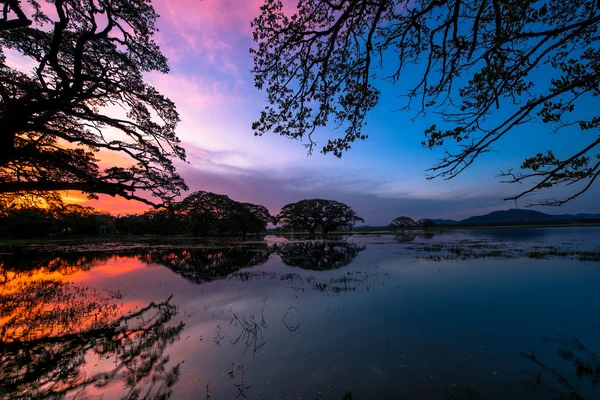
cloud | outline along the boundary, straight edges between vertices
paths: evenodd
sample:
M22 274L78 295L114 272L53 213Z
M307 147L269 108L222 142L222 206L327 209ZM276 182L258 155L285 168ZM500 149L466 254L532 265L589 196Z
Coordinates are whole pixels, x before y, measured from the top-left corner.
M277 213L283 205L308 198L322 198L341 201L349 205L371 225L387 225L392 218L401 215L408 215L414 218L464 217L473 212L488 212L503 207L501 198L495 195L472 196L467 200L459 198L442 198L385 197L373 193L383 183L366 178L347 176L340 174L324 174L313 169L304 169L293 172L282 172L278 174L238 169L219 171L190 168L185 168L180 171L185 178L191 191L202 190L228 194L234 200L265 205L273 213Z

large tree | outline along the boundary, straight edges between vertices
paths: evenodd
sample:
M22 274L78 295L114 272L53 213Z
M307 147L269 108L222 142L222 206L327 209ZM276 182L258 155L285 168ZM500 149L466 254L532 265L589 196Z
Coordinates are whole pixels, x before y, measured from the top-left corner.
M358 221L364 221L346 204L331 200L317 199L308 199L285 205L276 217L277 222L293 229L302 229L314 234L319 228L324 235L343 227L351 228Z
M394 218L391 223L394 227L404 228L408 228L415 227L416 223L412 218L404 216L401 216Z
M19 1L4 0L3 20L0 24L0 194L70 190L81 191L94 198L99 194L117 195L155 205L157 201L168 202L187 187L175 170L171 159L185 159L185 153L174 132L179 118L173 103L144 80L145 74L155 71L168 73L167 59L153 39L157 15L149 0L45 0L47 7L40 7L41 1L29 0L19 6ZM5 49L21 55L25 65L34 64L28 72L7 61ZM123 162L102 165L101 160L109 153L125 158ZM15 27L12 21L21 21L23 27ZM36 22L29 27L25 20ZM25 16L26 11L31 13L30 19Z
M227 196L204 191L198 191L189 195L180 202L176 204L176 210L186 216L185 220L192 232L193 236L216 234L221 234L226 232L230 214L234 205L234 201Z
M430 169L430 177L454 178L518 126L536 119L548 125L550 132L568 127L587 137L587 144L570 153L556 149L543 149L525 160L518 171L512 169L502 173L509 183L527 182L529 186L511 199L517 199L530 193L558 186L576 184L571 194L564 199L542 201L549 205L559 205L584 193L600 174L599 134L600 118L597 107L592 107L600 93L600 57L599 44L600 2L592 0L299 0L294 15L285 14L282 0L265 0L261 13L254 21L254 70L256 87L266 88L269 104L252 127L258 135L270 132L295 138L307 138L311 151L316 143L312 135L317 128L332 125L345 127L344 135L328 142L321 150L340 157L356 139L366 139L365 118L379 101L378 79L385 78L404 87L399 94L407 96L406 108L416 104L418 115L435 115L433 124L425 130L424 145L429 148L446 147L444 157Z
M204 191L198 191L191 194L175 205L174 209L185 216L185 220L195 236L202 234L204 235L232 233L241 233L245 238L248 233L259 233L265 231L268 224L273 218L264 206L238 202L229 198L228 196Z
M265 232L268 224L275 221L274 219L270 214L267 208L261 205L257 205L250 203L242 203L236 202L233 209L233 213L231 215L231 219L236 228L240 230L244 238L246 237L248 233L260 233Z

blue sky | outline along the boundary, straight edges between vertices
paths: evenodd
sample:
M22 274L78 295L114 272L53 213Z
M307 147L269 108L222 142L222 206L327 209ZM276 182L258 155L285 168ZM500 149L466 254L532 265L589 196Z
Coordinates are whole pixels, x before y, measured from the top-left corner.
M309 157L301 142L273 135L254 137L251 125L266 104L266 95L253 87L252 60L248 50L253 45L250 24L263 0L179 0L175 2L157 0L153 3L160 15L158 42L169 59L172 70L169 75L149 75L147 79L175 102L182 119L177 131L188 153L188 164L176 164L192 191L204 190L227 194L234 199L263 204L275 213L286 203L314 197L328 198L346 202L372 225L386 224L395 216L406 215L416 218L462 218L495 210L514 207L514 202L503 202L503 197L518 193L523 187L499 183L498 172L509 167L518 167L526 156L552 147L560 157L591 139L597 132L565 131L558 135L551 134L541 123L519 127L498 144L496 153L485 154L469 169L453 180L426 180L424 172L442 156L442 149L430 150L422 147L423 131L433 120L431 115L411 123L412 112L393 112L403 104L397 97L403 84L419 78L418 74L406 73L397 87L381 81L378 87L382 92L381 102L368 116L368 140L355 143L352 150L339 159L317 153ZM560 209L548 208L541 210L551 213L600 212L599 184L591 191ZM132 208L114 201L110 207L128 211ZM322 145L330 132L326 132L318 141ZM108 207L102 201L85 204ZM498 110L498 117L506 111Z

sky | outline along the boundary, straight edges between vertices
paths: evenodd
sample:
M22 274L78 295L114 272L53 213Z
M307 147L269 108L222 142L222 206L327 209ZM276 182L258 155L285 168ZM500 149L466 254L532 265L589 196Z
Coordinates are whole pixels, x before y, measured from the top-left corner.
M431 150L422 147L423 131L429 124L426 117L413 122L411 112L395 112L402 104L398 98L399 89L383 81L378 87L382 92L381 102L368 116L368 139L355 144L341 159L316 152L309 157L302 142L274 135L254 136L251 125L266 104L266 94L253 87L252 61L249 49L253 44L250 22L258 13L262 0L153 0L159 15L157 41L168 58L171 71L168 75L153 73L146 77L147 81L175 102L182 121L176 131L188 155L188 163L176 162L178 171L192 191L202 190L225 194L235 200L265 205L274 214L284 205L306 198L325 198L346 202L370 225L384 225L399 214L415 218L448 218L459 219L500 209L514 208L516 203L502 201L504 197L520 192L524 187L499 183L498 173L511 167L518 167L524 158L544 149L538 146L542 142L565 151L576 148L585 138L550 134L543 126L533 125L514 131L497 146L497 152L484 155L470 169L451 181L426 179L425 173L442 155L443 149ZM90 201L78 193L67 193L67 200L116 213L140 212L146 209L143 204L102 195L99 201ZM553 213L600 212L600 203L595 200L600 192L599 184L589 192L561 208L546 208L541 211ZM408 82L419 78L416 74L403 77Z

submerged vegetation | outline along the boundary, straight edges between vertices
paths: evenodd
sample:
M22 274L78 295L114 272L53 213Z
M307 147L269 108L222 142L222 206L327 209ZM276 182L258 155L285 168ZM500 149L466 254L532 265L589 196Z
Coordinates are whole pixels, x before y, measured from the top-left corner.
M431 246L427 245L417 246L414 245L409 248L419 253L425 253L428 255L421 255L420 257L430 261L438 261L461 260L490 258L499 259L507 259L526 258L539 260L557 258L581 261L600 262L600 248L589 250L577 250L567 247L545 246L519 246L511 244L507 244L472 242L457 244L438 244Z

